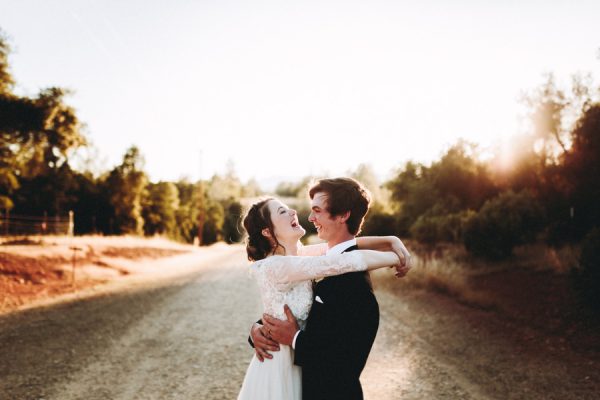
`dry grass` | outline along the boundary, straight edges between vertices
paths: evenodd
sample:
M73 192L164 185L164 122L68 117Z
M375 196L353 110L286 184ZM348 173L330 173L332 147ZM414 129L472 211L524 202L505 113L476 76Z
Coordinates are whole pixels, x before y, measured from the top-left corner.
M424 246L414 243L406 243L413 256L413 267L408 275L404 277L401 286L405 287L428 290L451 295L462 303L481 308L502 308L502 300L477 285L475 278L510 271L522 270L564 275L577 268L578 264L579 249L574 246L568 246L558 249L551 248L542 244L527 245L515 249L513 258L498 262L492 262L471 257L462 246L446 244L437 245L433 247ZM379 285L391 287L388 274L378 273L373 275L375 282Z
M439 247L433 251L429 251L422 248L412 252L412 269L406 277L402 278L401 287L428 290L446 294L454 297L461 302L474 306L484 308L494 307L494 303L486 294L475 289L470 283L470 276L473 272L471 268L461 260L464 256L461 248L448 246ZM374 275L375 284L391 287L391 285L397 286L396 282L390 283L389 274L378 273Z
M470 274L468 268L459 261L450 257L440 258L433 258L416 256L414 259L414 269L407 277L406 284L415 287L422 288L450 295L465 303L479 307L488 308L494 305L493 301L484 293L476 290L470 283L469 278Z
M560 274L565 274L579 268L578 258L579 260L580 250L578 246L568 245L558 249L553 248L543 244L534 244L519 247L514 250L514 257L519 267L540 271L551 271Z

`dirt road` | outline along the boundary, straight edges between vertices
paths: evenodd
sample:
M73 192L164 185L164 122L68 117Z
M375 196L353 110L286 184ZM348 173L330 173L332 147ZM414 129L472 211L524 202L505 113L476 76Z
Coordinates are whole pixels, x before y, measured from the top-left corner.
M0 318L0 399L235 399L252 352L245 342L249 326L261 311L257 289L246 273L246 264L241 246L232 246L210 259L184 259L195 266L192 272L164 278L123 284L105 294L17 313ZM424 292L399 290L391 273L381 270L390 278L376 290L381 309L381 325L376 342L362 379L366 399L594 399L600 392L599 354L573 350L556 338L540 337L534 332L498 319L492 312L475 310L458 304L449 298Z

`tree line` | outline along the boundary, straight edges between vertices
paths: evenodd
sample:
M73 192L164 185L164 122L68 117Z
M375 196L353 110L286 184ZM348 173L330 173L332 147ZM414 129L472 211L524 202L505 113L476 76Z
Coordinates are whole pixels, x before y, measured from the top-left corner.
M0 30L0 208L6 214L63 216L72 210L75 214L74 232L79 235L92 233L110 235L132 234L141 235L164 235L174 239L192 243L195 239L204 245L218 241L237 242L242 238L238 222L242 212L240 199L260 195L260 189L254 180L243 184L231 169L224 175L215 175L211 179L192 182L183 179L176 182L150 182L144 170L144 159L138 148L133 146L126 151L119 165L96 176L90 171L78 171L72 168L71 161L77 151L90 145L84 133L84 127L73 108L65 101L70 92L64 88L50 87L31 97L18 95L14 92L15 82L9 67L10 46Z
M368 165L361 165L349 174L365 184L373 193L375 201L363 228L363 234L393 234L416 239L421 243L434 245L441 242L463 244L473 254L490 259L502 259L510 256L516 246L541 240L551 246L582 242L586 236L595 236L600 224L600 87L594 87L590 76L574 76L569 90L559 88L551 74L544 83L523 98L528 103L530 126L527 132L513 138L508 149L498 149L484 157L482 150L475 144L460 140L446 150L439 159L429 164L408 162L395 172L389 181L380 183ZM279 196L305 197L306 188L312 177L307 177L295 183L283 182L275 189Z
M598 178L600 171L600 88L592 86L590 77L574 76L570 91L559 88L550 74L545 83L526 97L530 111L531 130L527 133L515 138L510 149L510 164L502 160L506 156L500 151L489 159L483 161L476 145L460 141L445 152L439 160L429 165L408 162L385 186L390 190L395 209L391 217L396 230L426 243L447 242L463 243L474 254L494 259L509 257L515 246L541 240L552 246L581 242L585 237L595 237L600 226L600 186Z
M539 241L555 246L573 243L582 243L582 265L599 265L600 231L600 88L594 86L591 76L574 76L569 89L561 88L550 74L545 83L523 97L529 109L530 130L514 139L509 147L510 163L502 150L486 158L475 144L459 140L431 164L408 162L382 184L366 164L348 173L364 183L373 193L375 200L363 230L363 234L391 234L413 238L425 244L448 242L463 245L475 256L496 260L510 257L515 246ZM235 242L241 239L239 221L242 211L241 199L258 195L262 192L254 180L243 185L231 169L208 180L151 183L144 171L143 157L134 145L125 152L121 164L98 175L72 169L70 162L75 151L89 145L75 110L64 101L70 92L61 88L48 88L31 97L16 95L8 61L10 49L5 38L0 35L0 208L27 215L56 215L75 211L75 233L166 235L190 243L197 237L204 244L220 240ZM295 199L304 225L311 234L313 228L306 220L309 210L306 200L306 189L312 177L307 177L301 181L280 183L275 192L280 196Z
M364 165L349 174L367 185L374 193L375 201L362 230L365 235L399 235L432 247L440 243L451 243L464 246L472 256L494 261L510 258L517 246L541 242L551 247L573 246L580 250L579 269L573 272L575 284L593 305L600 305L600 87L594 86L591 76L574 75L568 89L560 88L551 73L542 85L524 96L529 112L529 130L514 138L507 149L499 149L485 158L477 145L460 140L441 155L440 159L428 164L408 162L387 181L379 184L370 169ZM281 183L277 189L279 195L300 196L305 192L308 178L296 183Z

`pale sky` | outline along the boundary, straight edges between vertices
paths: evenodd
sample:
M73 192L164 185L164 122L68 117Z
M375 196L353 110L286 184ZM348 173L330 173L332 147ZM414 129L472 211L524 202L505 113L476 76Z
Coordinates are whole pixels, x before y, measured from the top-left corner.
M263 184L281 178L292 180L308 175L341 175L361 163L370 163L383 180L408 160L431 162L460 137L487 147L523 131L521 93L543 83L543 73L554 72L559 83L567 83L574 72L600 73L600 1L488 1L466 0L263 1L35 0L0 0L0 28L7 34L14 51L9 60L19 93L33 96L43 87L58 86L73 89L74 95L67 99L87 126L87 134L97 148L105 170L119 163L126 148L136 143L146 158L146 168L152 180L175 180L183 176L208 178L225 170L228 159L233 161L238 175L244 180L254 177Z

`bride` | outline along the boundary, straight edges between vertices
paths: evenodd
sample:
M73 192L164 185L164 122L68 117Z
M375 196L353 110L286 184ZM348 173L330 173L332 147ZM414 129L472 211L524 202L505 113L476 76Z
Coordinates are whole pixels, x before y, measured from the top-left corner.
M313 297L313 281L330 276L393 266L400 264L400 258L395 252L366 250L358 250L336 255L324 255L327 249L326 244L307 246L302 246L298 240L306 233L298 221L296 212L275 198L267 198L252 205L243 220L243 225L248 234L246 250L249 260L254 262L250 267L251 275L257 280L265 313L282 320L286 319L285 304L298 321L299 327L303 328L312 305ZM294 364L294 350L289 346L280 344L279 351L273 353L270 360L263 362L254 355L247 370L238 399L285 400L289 399L298 400L302 399L301 376L301 368ZM356 238L358 247L380 248L384 245L392 249L390 240L400 240L394 237L375 238Z

